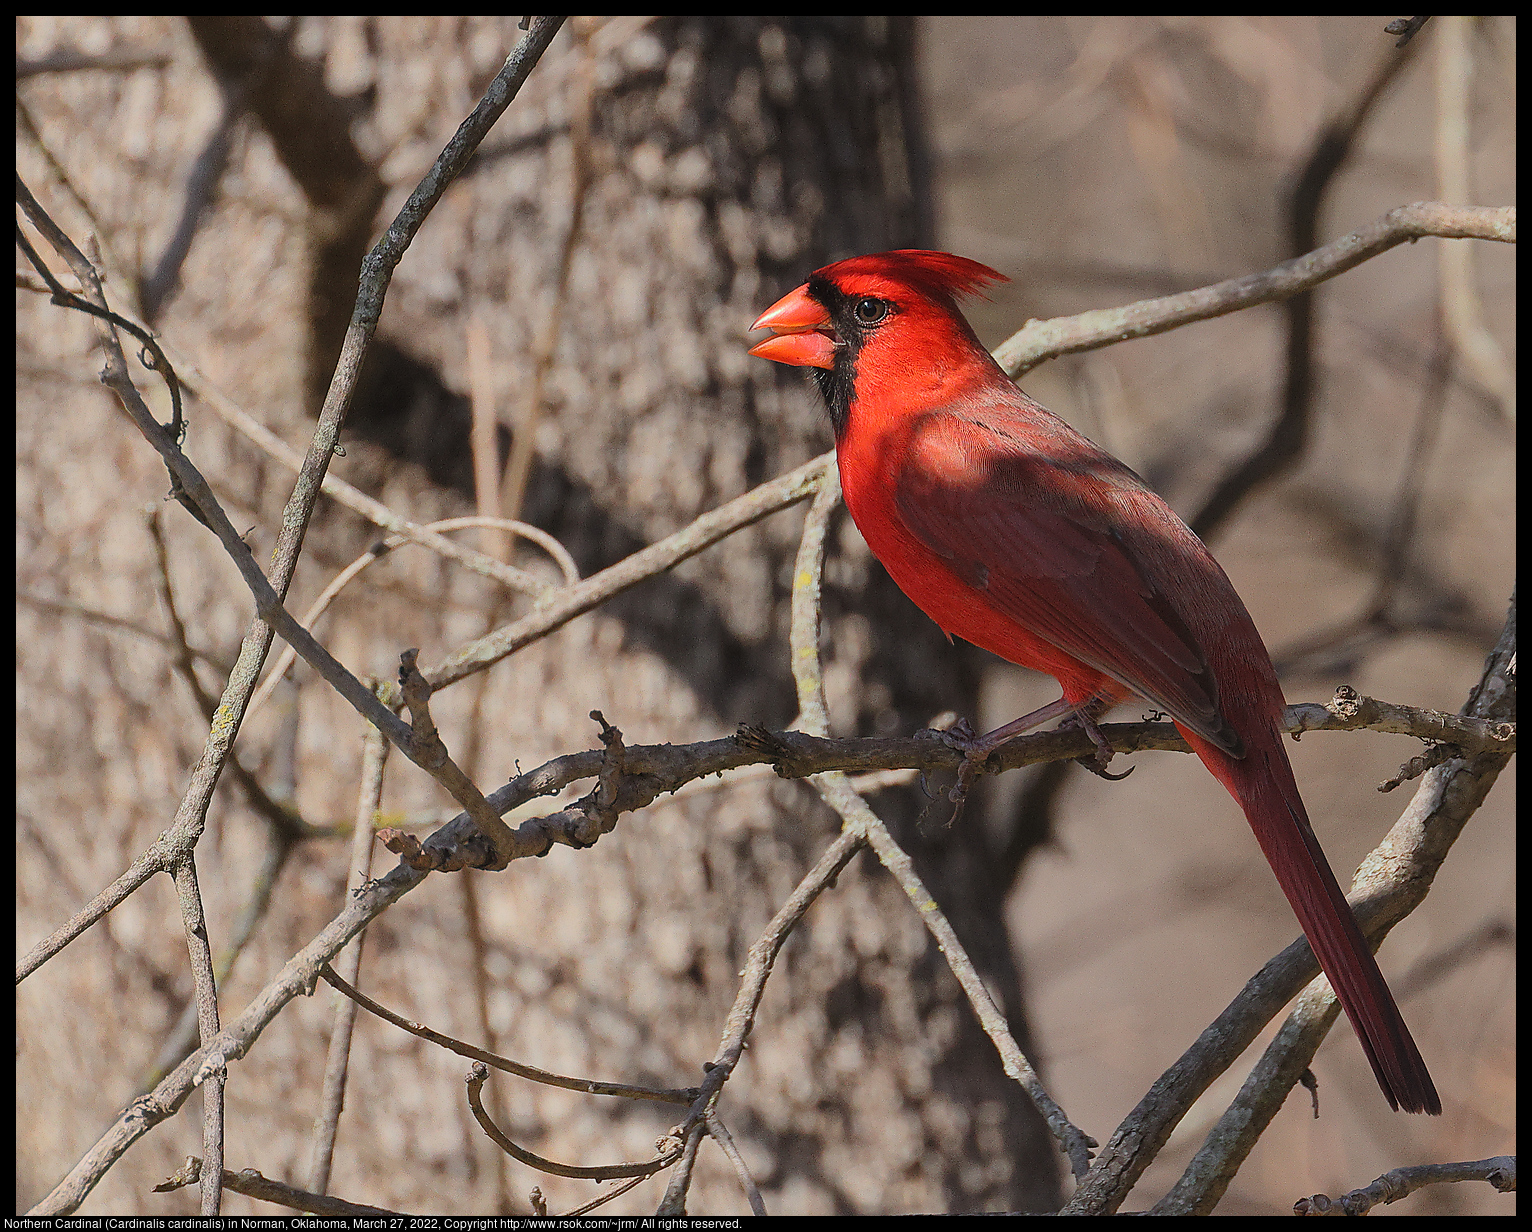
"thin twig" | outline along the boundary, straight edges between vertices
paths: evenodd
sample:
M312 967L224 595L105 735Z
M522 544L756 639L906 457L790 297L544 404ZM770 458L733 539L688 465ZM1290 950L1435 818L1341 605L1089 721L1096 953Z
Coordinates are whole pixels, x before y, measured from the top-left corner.
M680 1166L673 1172L666 1195L658 1209L661 1214L682 1212L697 1144L705 1130L705 1118L714 1108L723 1087L739 1062L769 977L782 945L815 900L834 880L866 842L860 834L844 829L792 892L749 951L736 998L725 1023L722 1039L712 1061L704 1066L705 1077L680 1129L685 1146Z
M483 306L477 305L470 311L464 330L464 351L468 373L470 421L469 441L472 463L474 502L477 513L484 518L499 518L502 514L498 479L500 471L499 424L496 412L497 388L491 356L491 344ZM487 528L478 538L482 552L501 560L510 560L511 542L509 535Z
M478 877L457 877L457 895L461 904L466 948L461 958L470 980L474 1030L487 1049L500 1052L500 1032L491 1009L492 990L499 985L491 971L490 950ZM471 776L478 780L486 734L496 726L485 707L492 688L489 673L480 673L470 687L462 761ZM494 1205L496 1210L514 1210L511 1161L502 1151L493 1155ZM504 595L494 595L482 613L482 629L486 631L499 625L506 604ZM498 1083L489 1090L489 1113L498 1124L507 1122L504 1089Z
M1398 38L1395 44L1395 49L1403 49L1419 31L1430 19L1429 15L1395 19L1389 22L1384 28L1385 33Z
M916 873L911 859L890 835L880 818L842 781L815 781L815 787L848 824L862 829L881 862L899 884L941 950L983 1028L998 1052L1006 1075L1022 1086L1044 1119L1066 1157L1077 1180L1086 1176L1096 1141L1073 1124L1044 1087L1033 1066L1011 1034L1005 1018L989 994L952 927Z
M819 647L822 607L820 595L825 543L830 516L841 500L841 484L837 467L827 467L805 521L794 567L790 626L789 653L799 707L798 727L808 735L825 737L831 734Z
M1492 398L1506 421L1516 420L1516 376L1501 346L1486 327L1481 299L1473 273L1473 246L1443 245L1439 250L1440 303L1445 332L1460 363ZM1476 16L1444 15L1436 35L1437 67L1437 115L1435 149L1439 190L1444 201L1467 202L1475 198L1471 182L1470 102L1473 61L1471 43Z
M699 1119L688 1132L684 1141L681 1158L671 1172L666 1191L656 1211L659 1216L673 1216L685 1214L685 1196L694 1167L697 1153L705 1129Z
M319 977L361 1008L409 1033L463 1056L516 1076L547 1085L582 1093L689 1105L700 1094L696 1088L676 1089L651 1088L562 1076L486 1051L399 1016L359 991L326 964L319 969Z
M744 1159L730 1134L720 1118L714 1113L709 1113L705 1119L709 1136L715 1141L733 1168L750 1206L753 1215L764 1216L768 1214L764 1201Z
M185 179L181 217L153 269L137 281L140 309L148 323L157 322L180 280L181 272L204 218L214 202L234 144L235 134L251 95L268 73L272 55L265 47L253 52L258 62L252 72L235 81L220 76L221 115L200 152L192 162Z
M578 568L569 553L559 541L542 529L520 521L496 517L470 516L453 518L431 523L419 529L432 535L473 527L490 527L531 540L544 548L559 566L567 586L580 582ZM299 621L306 628L311 629L350 583L368 567L399 547L407 545L427 546L419 537L394 534L385 538L340 571L320 593ZM246 711L246 720L258 710L271 695L298 657L298 652L290 645L284 647L254 695ZM546 593L550 588L538 582L538 594Z
M501 483L500 506L509 517L520 517L543 413L548 376L552 368L569 289L570 272L582 232L587 197L592 179L590 142L596 92L594 55L589 19L577 18L572 26L575 44L574 60L576 80L572 92L575 99L570 122L570 155L571 165L570 212L561 239L552 282L552 302L544 318L536 324L530 358L531 370L520 415L513 426L511 451Z
M298 841L291 829L268 824L266 828L267 840L250 876L249 896L239 915L228 928L228 942L218 954L214 969L215 982L222 987L270 908L279 877ZM199 1006L193 997L174 1027L165 1037L158 1052L137 1080L134 1088L140 1096L153 1089L199 1046Z
M348 1202L341 1199L297 1189L286 1184L268 1179L255 1169L247 1169L235 1172L224 1169L222 1173L222 1186L225 1190L308 1213L328 1216L351 1217L399 1216L402 1212ZM172 1192L199 1181L203 1162L195 1156L189 1158L179 1171L153 1188L154 1193Z
M1419 957L1402 976L1391 981L1398 1000L1404 1000L1438 984L1448 975L1485 957L1498 946L1514 952L1517 934L1515 926L1501 918L1491 918L1482 922L1439 950Z
M1254 491L1297 465L1306 450L1315 399L1315 279L1282 304L1284 331L1283 387L1278 413L1258 447L1232 465L1188 522L1193 532L1206 539L1229 520L1238 506ZM1320 232L1320 216L1330 187L1358 141L1379 99L1413 57L1413 47L1387 54L1353 100L1319 132L1287 196L1288 251L1295 262L1306 262L1336 245L1314 251ZM1385 224L1399 213L1394 210L1382 220Z
M450 756L430 710L429 700L434 690L417 669L418 651L412 648L401 652L399 682L410 717L411 740L403 747L412 760L430 773L464 806L483 840L489 844L492 856L482 867L496 868L494 852L510 852L514 839L512 833L470 777Z
M731 1074L751 1029L764 987L782 943L810 905L866 841L862 834L847 826L802 882L750 951L737 999L726 1023L724 1038L704 1081L704 1096L697 1097L682 1131L688 1153L672 1177L659 1212L678 1213L684 1209L698 1139L705 1125L709 1126L723 1085ZM820 624L819 586L828 519L841 498L839 474L831 465L820 473L813 502L805 520L794 570L790 643L790 658L800 704L799 723L811 734L828 734L828 720L817 646Z
M276 880L295 844L314 833L304 821L276 800L235 750L230 754L229 767L251 810L267 822L268 841L260 860L255 863L249 900L231 928L229 940L214 965L213 984L216 989L225 980L269 906ZM205 720L211 722L216 712L216 700L203 688L194 671L194 657L186 641L187 631L180 617L170 573L170 557L163 531L163 505L152 505L145 520L156 555L156 576L160 599L171 628L172 664L186 682ZM166 1036L139 1089L151 1087L198 1045L201 1007L195 996L171 1032Z
M814 494L820 473L833 462L833 452L824 454L696 519L685 528L575 585L543 597L531 612L504 627L461 648L424 674L437 689L488 667L629 588L656 575L697 554L736 531Z
M194 857L188 852L172 869L185 930L198 1010L199 1036L204 1048L211 1044L219 1030L217 992L203 906L200 895ZM225 1073L222 1067L216 1067L207 1074L202 1082L203 1106L203 1150L210 1169L201 1182L201 1215L216 1216L220 1213L221 1195L220 1181L224 1151L224 1091Z
M489 1070L483 1063L475 1062L466 1080L468 1102L476 1120L489 1138L504 1152L523 1164L549 1174L568 1178L602 1180L649 1176L673 1164L681 1153L680 1143L663 1138L661 1143L669 1143L671 1149L661 1151L656 1159L644 1162L599 1166L578 1166L561 1164L543 1158L521 1148L507 1137L494 1122L483 1107L481 1096L482 1086L489 1076Z
M1367 1214L1376 1206L1395 1202L1429 1185L1470 1181L1485 1181L1502 1193L1515 1193L1517 1186L1517 1161L1515 1156L1503 1156L1474 1161L1414 1165L1391 1170L1364 1188L1352 1191L1333 1201L1321 1193L1299 1200L1294 1206L1294 1214L1302 1216L1329 1215L1358 1216Z
M335 999L319 1106L314 1121L309 1154L309 1189L319 1194L328 1190L335 1143L344 1102L353 1030L358 1007L354 999L342 996ZM374 819L380 809L389 744L376 729L368 729L365 740L351 852L351 866L344 893L366 884L371 875ZM366 932L361 932L336 959L349 983L355 983L359 975Z
M1362 645L1375 644L1409 628L1395 615L1395 599L1405 580L1426 470L1440 431L1450 369L1444 332L1438 327L1436 346L1422 387L1420 406L1376 563L1373 591L1358 611L1333 624L1307 633L1272 656L1279 675L1292 671L1295 663L1316 655L1341 651L1354 662Z
M561 1213L560 1217L571 1217L585 1214L624 1194L646 1180L648 1176L639 1176L618 1182L611 1183L611 1187L587 1203L570 1211ZM547 1215L546 1204L539 1205L537 1199L541 1197L539 1188L534 1187L531 1193L534 1199L534 1207L540 1215Z
M73 618L109 629L118 629L158 645L170 651L173 657L185 653L216 671L226 675L230 667L230 662L211 652L178 643L175 638L147 627L137 619L127 617L74 601L57 599L18 589L15 597L17 601L52 615Z
M538 597L550 589L549 585L529 573L416 524L333 474L325 473L322 493L384 530L421 545L519 593ZM183 382L221 420L284 467L298 473L303 467L303 456L238 405L170 342L162 339L163 347L175 364Z
M90 71L125 72L145 68L163 69L173 63L173 56L167 51L140 50L129 44L118 44L98 53L85 52L71 47L56 47L45 56L35 59L18 59L15 70L17 81L44 74Z
M16 229L17 243L47 286L54 304L79 311L127 331L139 341L149 358L143 360L145 367L158 372L166 382L172 401L172 421L165 427L178 444L184 434L184 419L180 380L158 342L146 328L108 308L100 292L100 283L93 264L83 256L32 195L18 174L16 178L17 198L28 218L70 264L78 278L82 261L92 274L81 280L88 293L94 291L94 298L78 295L64 288L32 245L18 222ZM102 376L106 384L121 379L127 365L123 360L120 366L115 362L109 364L109 376ZM103 340L110 338L107 348L121 351L111 331L102 331ZM201 511L188 505L190 511L197 517Z

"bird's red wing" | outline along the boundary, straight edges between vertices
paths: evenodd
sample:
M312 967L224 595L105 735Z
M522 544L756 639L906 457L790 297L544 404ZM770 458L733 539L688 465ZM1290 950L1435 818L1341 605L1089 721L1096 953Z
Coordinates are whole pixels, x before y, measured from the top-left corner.
M994 426L945 416L940 432L917 437L893 480L894 506L909 532L945 561L957 576L978 591L996 613L1129 688L1232 756L1243 756L1242 743L1219 708L1219 683L1200 644L1176 606L1135 560L1131 544L1116 530L1110 508L1090 508L1061 494L1056 462L1027 452L994 449ZM1116 490L1140 489L1135 476L1095 448L1070 460L1075 466L1110 467ZM948 631L983 645L983 640L955 627ZM1051 482L1043 482L1045 468L1052 468Z

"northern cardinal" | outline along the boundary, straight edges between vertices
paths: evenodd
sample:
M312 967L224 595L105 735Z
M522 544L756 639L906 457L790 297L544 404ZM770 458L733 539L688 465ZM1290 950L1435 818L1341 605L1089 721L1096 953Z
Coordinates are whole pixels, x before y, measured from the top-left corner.
M773 330L750 354L811 370L829 406L846 506L873 553L900 587L943 631L1058 679L1062 699L971 744L970 757L983 757L1007 738L1052 717L1071 716L1111 756L1092 719L1115 702L1135 694L1168 714L1204 764L1240 805L1372 1065L1391 1107L1439 1115L1442 1105L1421 1056L1313 832L1282 742L1283 695L1267 651L1232 583L1200 540L1138 475L1018 389L980 343L954 302L1004 277L981 263L942 252L906 250L852 258L824 267L762 314L751 328Z

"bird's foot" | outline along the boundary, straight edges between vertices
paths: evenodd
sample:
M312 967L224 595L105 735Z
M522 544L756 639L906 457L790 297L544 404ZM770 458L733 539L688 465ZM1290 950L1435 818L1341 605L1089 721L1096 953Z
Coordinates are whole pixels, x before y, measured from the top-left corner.
M1059 725L1059 730L1066 730L1075 727L1083 728L1095 747L1094 755L1076 758L1075 762L1097 776L1109 781L1120 781L1133 772L1132 766L1120 774L1109 773L1107 768L1115 755L1115 751L1087 711L1081 710L1064 719Z
M1104 778L1115 781L1125 777L1131 769L1120 776L1105 771L1115 752L1094 722L1095 715L1101 713L1109 701L1093 698L1079 705L1062 698L983 736L975 735L972 726L964 719L959 719L946 730L928 729L920 734L935 739L964 754L958 769L957 780L947 796L956 807L948 825L952 825L961 815L974 779L982 772L991 754L1014 738L1055 719L1061 719L1060 728L1076 725L1085 729L1095 747L1094 757L1078 759L1086 768Z
M928 728L917 733L917 738L933 739L963 754L963 760L958 767L957 780L948 793L948 798L955 806L946 826L951 827L961 817L972 783L993 750L1005 740L993 741L991 736L980 737L966 718L959 717L946 729Z

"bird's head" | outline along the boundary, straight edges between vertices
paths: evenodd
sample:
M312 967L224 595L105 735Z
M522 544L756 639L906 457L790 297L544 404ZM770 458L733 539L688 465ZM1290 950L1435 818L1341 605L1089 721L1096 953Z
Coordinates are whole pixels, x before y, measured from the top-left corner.
M999 372L957 308L956 300L1006 278L995 270L966 258L936 251L900 250L846 259L813 272L808 281L778 301L755 321L751 330L770 329L773 334L750 348L753 355L812 370L829 406L837 438L845 431L854 402L872 397L888 407L909 398L939 398L956 381Z

